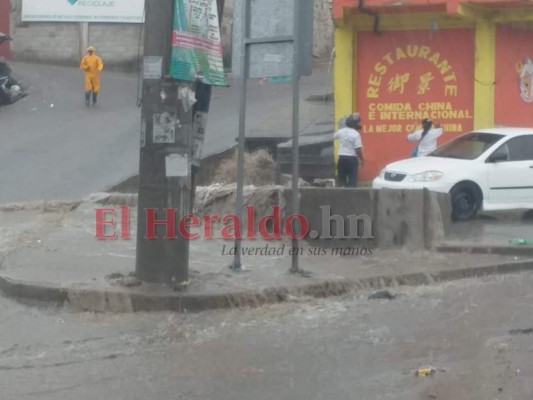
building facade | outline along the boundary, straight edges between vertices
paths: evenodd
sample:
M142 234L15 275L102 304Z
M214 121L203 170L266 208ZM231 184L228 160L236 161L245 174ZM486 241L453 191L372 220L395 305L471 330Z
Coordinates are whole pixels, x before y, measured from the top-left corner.
M72 65L78 63L85 40L95 46L100 55L105 59L107 68L116 68L128 70L137 69L139 62L140 43L142 46L142 24L126 23L90 23L86 32L82 31L80 24L75 22L28 22L22 21L22 5L24 0L0 0L0 31L10 32L15 40L8 46L3 46L3 51L6 56L10 46L12 56L17 60ZM313 0L315 4L314 55L318 58L329 58L333 47L332 0ZM224 49L225 66L230 69L232 56L233 0L225 0L224 16L221 35Z
M533 4L515 0L494 2L489 0L406 0L396 5L380 0L334 0L333 11L335 26L335 110L337 120L354 111L361 113L363 124L362 134L367 164L360 172L362 180L372 180L386 164L409 157L414 145L406 140L406 134L424 118L430 118L444 126L445 133L439 144L470 130L498 126L533 126Z
M93 45L106 62L106 67L127 70L132 70L138 67L140 45L142 45L142 24L136 23L90 23L84 29L80 23L74 22L27 22L22 20L22 6L23 0L0 0L9 3L10 33L14 40L10 43L13 59L21 61L38 62L69 65L77 65L84 52L87 43Z

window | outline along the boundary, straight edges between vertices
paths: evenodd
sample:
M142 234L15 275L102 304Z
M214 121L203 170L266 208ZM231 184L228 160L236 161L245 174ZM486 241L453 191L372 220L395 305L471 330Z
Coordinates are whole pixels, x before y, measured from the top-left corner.
M462 136L444 145L433 152L429 156L437 157L463 159L466 160L474 160L480 156L489 148L504 137L502 135L487 133L480 133L474 132Z
M518 137L513 139L508 142L510 153L510 157L511 161L533 161L533 135L531 135Z
M503 162L508 161L510 161L510 156L509 145L506 143L500 147L492 154L491 159L495 159L500 160Z
M521 136L510 140L495 151L491 157L492 158L497 158L502 161L533 161L533 135L526 136Z

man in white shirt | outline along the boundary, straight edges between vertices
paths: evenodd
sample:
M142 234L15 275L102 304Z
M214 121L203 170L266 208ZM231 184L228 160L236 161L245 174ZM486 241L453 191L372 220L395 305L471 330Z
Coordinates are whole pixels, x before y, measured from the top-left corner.
M444 131L440 124L435 124L429 119L424 119L422 122L423 129L414 131L407 135L407 139L412 142L418 142L417 146L413 152L412 156L417 157L421 157L426 156L432 152L437 148L437 139L442 135Z
M360 133L357 131L361 129L361 119L359 113L351 114L347 119L345 123L346 127L341 129L335 133L334 138L340 142L338 163L337 167L339 186L346 187L357 187L357 177L359 166L362 166L364 162L362 141Z

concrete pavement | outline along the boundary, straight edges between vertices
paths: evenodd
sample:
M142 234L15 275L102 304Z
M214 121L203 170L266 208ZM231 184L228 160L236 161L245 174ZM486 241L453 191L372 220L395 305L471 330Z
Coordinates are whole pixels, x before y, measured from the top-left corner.
M135 267L136 208L131 209L131 240L96 241L95 209L107 195L102 194L82 203L49 205L47 213L32 205L13 212L11 207L4 207L0 219L6 230L13 233L4 236L0 248L4 248L0 272L0 289L16 298L39 300L69 305L78 310L127 312L145 310L160 310L191 311L209 308L236 307L285 301L293 297L338 295L354 289L369 287L377 289L405 285L423 285L433 282L528 270L533 268L533 255L472 255L401 251L383 251L352 243L332 248L302 243L301 265L309 276L289 275L291 245L289 241L275 241L249 240L244 242L243 247L254 253L242 257L248 272L234 275L228 268L234 259L230 253L234 243L220 237L210 240L192 240L191 245L191 283L184 292L176 292L166 286L148 285L123 287Z

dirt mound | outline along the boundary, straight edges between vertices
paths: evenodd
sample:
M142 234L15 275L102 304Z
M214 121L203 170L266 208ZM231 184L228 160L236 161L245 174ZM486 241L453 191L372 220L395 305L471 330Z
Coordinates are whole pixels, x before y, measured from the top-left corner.
M219 184L215 184L205 187L198 187L196 193L195 212L199 214L210 215L218 214L219 215L235 214L236 190L236 184L225 185ZM272 206L280 205L283 209L285 205L285 188L278 186L266 186L262 187L246 186L244 189L244 206L254 206L255 215L261 217L265 215L270 215Z
M264 150L259 150L252 153L245 153L245 165L244 170L245 174L244 185L265 186L274 185L276 178L276 162L268 151ZM238 152L236 151L232 157L226 160L222 161L220 165L215 172L212 182L216 184L231 184L237 182L237 158Z

